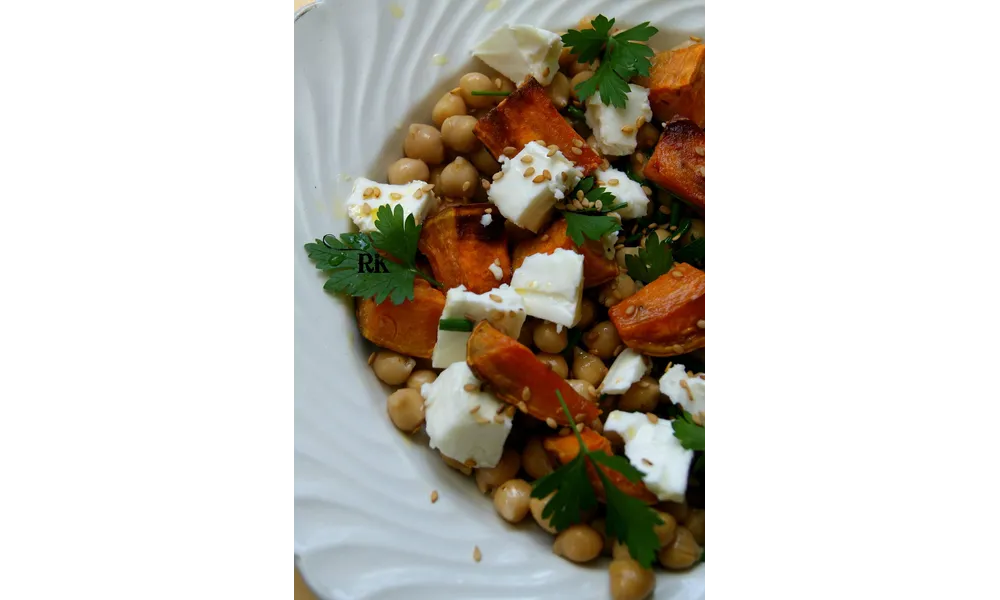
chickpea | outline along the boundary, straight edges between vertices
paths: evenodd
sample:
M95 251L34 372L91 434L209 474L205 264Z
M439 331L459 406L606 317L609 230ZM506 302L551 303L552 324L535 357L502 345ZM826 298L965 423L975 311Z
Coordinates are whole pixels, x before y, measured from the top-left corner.
M574 348L574 356L572 368L573 377L587 382L594 386L599 385L607 373L608 369L601 360L592 354L585 352L578 348Z
M568 333L566 328L547 321L541 321L535 328L533 334L534 345L544 352L551 353L558 353L562 351L566 348L568 341Z
M509 94L515 91L517 87L514 82L507 78L502 76L493 81L495 86L498 79L500 82L500 86L496 88L499 91L506 92ZM498 103L504 98L499 96L496 102Z
M446 456L442 454L441 456L446 464L450 467L458 471L467 476L472 474L472 468L456 460Z
M484 177L491 177L501 169L500 164L496 161L485 147L480 144L479 148L470 155L469 159Z
M409 377L416 363L415 359L390 351L385 350L377 352L372 364L372 367L377 377L386 384L396 386L403 384Z
M564 557L573 562L580 563L588 562L600 556L604 543L603 536L589 525L583 524L573 524L558 534L553 544L553 551L556 555Z
M552 472L554 468L552 461L542 444L541 438L537 437L532 437L527 442L522 452L522 464L526 473L534 479L538 479Z
M443 141L445 146L457 152L467 154L472 152L482 145L474 133L473 129L477 122L476 118L468 115L456 115L447 118L442 126L441 132Z
M690 227L686 233L682 236L681 241L682 245L685 245L695 240L704 238L705 232L705 222L701 219L693 218L691 221Z
M474 195L479 185L478 170L466 159L459 156L444 168L441 174L441 183L440 194L448 197L468 199Z
M570 82L566 75L561 72L557 72L552 81L547 88L548 95L553 104L558 110L566 107L569 101L570 87Z
M677 526L677 521L672 515L656 510L657 516L664 522L654 527L654 531L658 538L659 544L661 548L671 543L675 537Z
M601 535L603 539L602 555L611 556L613 545L614 540L606 535L606 522L604 518L600 518L594 520L590 523L591 527Z
M634 412L653 412L657 408L661 394L657 380L649 376L645 376L635 383L621 396L618 406L619 410Z
M530 348L533 342L533 336L534 330L538 323L539 322L533 319L527 319L522 327L518 337L518 342L523 345ZM507 221L508 224L511 221Z
M427 369L422 369L411 372L412 373L406 381L406 387L414 389L419 392L423 384L428 383L432 383L436 380L437 375L434 371Z
M686 504L670 501L666 501L657 506L658 509L674 516L677 522L681 523L685 522L690 513L690 509Z
M577 328L584 329L588 328L594 322L596 315L596 304L590 298L583 298L581 302L581 316L576 325Z
M581 31L588 29L594 29L592 21L596 19L598 15L588 15L580 19L577 26L577 30Z
M614 305L638 291L637 283L625 272L622 272L613 280L601 286L598 298L605 306L609 307Z
M389 395L387 403L387 412L394 425L402 431L411 432L417 429L424 422L424 400L419 392L411 388L401 388Z
M592 402L597 402L599 398L599 395L594 385L586 381L579 379L570 379L566 381L575 391L586 399Z
M705 532L705 511L702 509L692 509L683 525L693 534L695 540L700 546L704 546Z
M494 506L500 516L505 520L511 523L518 523L526 517L530 507L531 484L522 479L511 479L498 486L493 498Z
M616 253L615 258L618 265L621 269L627 269L625 257L630 255L633 256L638 256L639 249L636 247L628 247L617 250Z
M559 354L544 353L540 353L535 356L539 361L546 365L551 370L564 379L568 376L568 365L564 357Z
M547 504L553 496L555 492L543 499L530 498L529 505L532 516L541 528L550 533L556 534L557 530L551 524L549 519L542 517L542 512Z
M658 556L659 562L667 569L679 570L691 567L700 558L701 550L694 538L693 534L685 526L678 526L672 542L660 549Z
M592 354L603 359L610 359L614 358L616 349L622 342L617 330L613 323L610 321L603 321L597 324L583 336L583 341Z
M411 124L404 142L404 153L406 157L419 159L430 165L440 164L444 159L444 147L439 130L430 125L420 124Z
M391 164L388 170L388 183L394 185L401 185L417 180L427 182L430 176L430 171L428 165L421 160L410 158L402 158Z
M440 128L446 119L452 116L459 115L467 115L467 109L466 105L460 94L449 91L440 98L435 105L432 111L432 120L435 125Z
M475 474L476 483L479 490L486 494L490 494L500 485L516 476L520 469L520 456L518 452L510 448L506 448L503 452L501 457L496 466L485 468L477 468Z
M595 72L588 70L579 71L574 73L573 70L578 63L574 62L570 67L570 70L572 77L570 84L571 93L574 98L579 100L577 89L576 89L579 84L593 76Z
M473 96L472 91L496 91L497 89L493 81L487 76L481 73L474 72L463 75L460 79L459 86L461 89L461 96L467 106L475 109L486 108L493 105L499 97L495 96Z
M595 58L590 63L582 63L574 61L569 67L568 71L571 76L575 76L583 72L591 72L592 75L598 68L601 62L599 58Z
M637 147L646 149L653 148L657 143L659 139L660 133L656 126L650 123L644 123L637 133Z
M611 600L643 600L649 597L654 590L656 581L655 576L651 570L644 569L637 561L630 559L618 559L611 562L609 569L609 579Z
M642 174L648 159L648 156L642 152L634 152L630 157L630 167L634 173Z

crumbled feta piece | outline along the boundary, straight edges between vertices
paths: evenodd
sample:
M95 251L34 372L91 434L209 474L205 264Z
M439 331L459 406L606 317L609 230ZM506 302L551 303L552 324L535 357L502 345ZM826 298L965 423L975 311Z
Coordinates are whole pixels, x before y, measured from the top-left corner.
M514 158L500 157L502 177L492 182L487 196L504 217L521 227L537 233L550 218L556 199L556 192L564 194L575 186L582 174L559 150L549 157L549 149L533 141L527 144Z
M617 230L601 236L601 241L603 248L605 259L614 259L616 252L615 246L618 242L619 234Z
M567 327L573 327L579 319L583 287L583 256L570 250L560 248L549 254L534 254L526 257L519 268L512 273L511 286L523 299L527 315L539 318Z
M526 77L533 76L541 85L549 85L559 70L558 60L563 47L561 37L553 32L527 25L503 25L498 28L472 51L473 56L477 57L518 85L524 81Z
M597 170L595 178L603 183L604 189L616 197L614 204L624 203L626 206L616 211L623 219L636 219L646 216L650 200L642 189L642 185L628 177L624 172L614 168L603 170ZM617 184L611 184L610 181L617 181Z
M666 371L659 381L660 391L691 414L697 423L704 425L705 411L705 382L703 373L692 377L688 376L684 365L676 364Z
M485 319L506 335L517 338L526 317L525 304L521 297L509 286L505 284L486 293L476 294L469 291L462 285L448 290L441 318L465 318L477 322ZM466 345L471 333L465 332L439 330L432 356L432 364L434 368L445 368L456 362L466 361Z
M491 263L488 268L493 275L497 281L501 281L503 278L503 270L499 265L495 263Z
M637 120L641 117L643 122L647 122L653 117L648 98L649 90L636 84L629 84L630 90L627 94L628 98L625 108L618 108L612 105L606 105L601 102L599 93L591 95L586 102L587 107L585 115L586 121L593 131L597 144L597 149L604 154L616 156L631 154L635 151L637 143Z
M685 449L674 435L672 423L666 419L660 419L655 423L650 422L645 413L616 411L611 411L605 423L605 431L612 431L619 434L625 442L625 454L631 464L643 474L643 481L649 490L655 494L660 501L684 502L690 465L694 455L694 450Z
M492 222L493 218L491 214L487 213L482 216L480 220L480 223L485 227L489 226Z
M394 210L397 204L403 207L404 218L412 213L417 224L421 224L436 202L433 194L419 190L428 185L426 182L416 181L401 185L382 184L359 176L354 182L351 194L345 203L349 216L362 233L376 231L377 210L381 206L386 205ZM365 190L372 191L378 189L378 197L371 195L365 198Z
M608 371L598 391L602 393L613 394L624 394L635 383L648 373L651 367L649 361L641 354L627 348L617 357Z

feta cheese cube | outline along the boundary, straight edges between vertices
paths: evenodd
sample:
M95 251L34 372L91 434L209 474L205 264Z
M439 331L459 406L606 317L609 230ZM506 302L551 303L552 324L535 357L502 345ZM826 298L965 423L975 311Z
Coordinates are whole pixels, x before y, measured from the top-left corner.
M625 454L631 464L643 474L643 481L648 489L662 501L684 502L690 465L694 455L694 450L685 449L674 435L672 423L666 419L661 419L656 423L651 423L644 413L616 411L611 411L605 423L605 431L617 432L625 442Z
M395 210L396 204L403 207L404 219L409 215L413 214L417 225L421 224L436 202L434 195L423 191L417 193L428 183L420 181L415 181L401 185L382 184L359 176L355 181L351 194L345 204L349 216L362 233L376 231L377 210L381 206L386 205ZM365 190L374 190L378 188L378 197L371 195L365 198Z
M595 173L595 177L608 192L615 196L615 204L624 203L626 206L616 211L624 219L636 219L646 216L650 200L643 190L641 184L628 177L626 173L614 168L599 170ZM609 183L617 180L616 184Z
M559 150L548 157L549 149L533 141L527 144L514 158L500 157L502 177L493 181L488 191L489 200L497 206L500 213L515 224L536 233L543 227L550 218L555 202L575 186L582 174Z
M512 273L511 286L522 298L528 315L543 319L567 327L572 327L579 321L583 286L583 256L570 250L560 248L549 254L534 254L526 257L519 268Z
M464 318L474 321L487 320L500 331L516 339L526 318L525 305L521 297L509 286L505 284L483 294L476 294L469 291L462 285L448 290L441 319ZM437 368L445 368L457 362L466 360L466 345L471 334L467 332L449 331L439 330L432 356L432 367Z
M634 153L637 143L636 135L638 128L635 124L640 117L647 123L653 115L649 102L649 89L635 84L629 84L630 90L627 94L628 98L625 108L618 108L612 105L606 105L601 102L600 95L596 93L590 96L586 102L587 107L585 115L586 121L593 131L599 151L606 155L620 156Z
M439 450L444 456L463 463L471 459L477 467L495 467L500 460L505 441L512 427L512 420L499 411L504 405L491 394L478 389L481 384L464 361L454 363L441 373L434 382L422 386L421 393L425 400L425 418L430 447ZM477 388L474 392L466 390L466 386L471 384Z
M498 28L472 51L473 56L477 57L518 85L531 75L542 85L549 85L559 70L558 60L563 47L561 37L555 33L528 25L503 25Z
M648 373L651 367L649 361L642 355L629 348L627 348L617 357L608 371L598 391L602 393L613 394L624 394L635 383Z
M676 364L666 371L659 381L660 391L691 414L696 423L704 425L705 413L705 384L704 373L689 378L684 365Z

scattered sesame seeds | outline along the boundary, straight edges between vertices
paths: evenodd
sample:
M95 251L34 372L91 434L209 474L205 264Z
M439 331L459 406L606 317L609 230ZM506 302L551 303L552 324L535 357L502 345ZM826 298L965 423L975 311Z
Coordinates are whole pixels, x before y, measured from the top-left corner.
M663 214L668 215L671 213L670 208L664 205L661 205L658 209L659 212Z
M658 423L659 419L658 416L652 413L646 413L647 418L650 423L654 424Z
M497 259L494 259L493 264L500 266L500 262L499 258L495 258ZM489 213L493 210L491 209L486 209L486 212Z
M493 210L492 208L487 208L484 210L485 214L492 214ZM499 263L499 259L495 259L495 261L494 262L498 264Z
M503 177L504 173L503 171L499 171L493 175L491 179L495 182L498 181Z
M583 154L582 150L578 147L573 147L571 150L573 154L578 156Z
M475 546L474 549L473 554L473 558L475 562L479 563L482 559L482 555L481 551L478 546Z
M478 424L489 424L490 420L485 418L478 414L476 414L475 416L474 414L474 419L477 423Z
M469 409L468 414L474 414L479 412L480 406L478 403ZM471 392L477 390L478 386L471 384L466 384L465 390Z
M502 299L499 295L493 294L489 294L489 298L493 301L498 303L502 303Z
M699 43L702 41L702 38L692 35L688 38L692 41Z
M631 134L635 132L635 127L634 127L630 125L626 125L621 128L621 132L627 135Z
M646 228L650 230L657 228L659 226L655 223L650 223Z
M583 140L580 138L575 138L572 140L572 144L574 147L581 148L584 144Z
M642 186L642 191L648 196L652 195L652 193L653 193L651 188L647 186Z
M552 180L552 175L550 171L546 169L544 169L542 173L543 176L545 180Z
M629 305L625 312L626 316L632 316L636 311L636 309L634 305Z
M426 193L431 191L435 186L434 184L427 184L421 188L420 189L424 191Z
M649 466L653 466L653 463L647 459L645 458L643 458L641 459L643 463Z
M517 154L517 150L513 147L512 146L508 146L503 149L503 154L509 157L513 157Z
M533 167L528 167L524 172L524 178L528 178L532 177L535 173L535 168Z
M372 207L366 202L364 203L363 203L360 210L361 210L361 214L366 216L370 214L372 211Z
M705 329L705 320L703 319L701 319L697 321L697 327L701 329Z
M424 193L422 189L418 189L413 193L414 198L419 200L423 197Z
M526 387L524 387L521 396L523 401L526 402L531 399L531 393L530 388Z
M378 353L374 352L372 353L371 353L368 359L368 366L372 365Z
M645 121L644 117L640 116L636 118L635 124L635 128L638 129L642 127L645 123Z
M513 418L516 410L514 406L509 406L505 409L504 413L507 418Z
M684 354L684 347L678 344L674 344L672 350L677 354Z
M565 171L561 173L561 178L564 183L568 180L568 172Z
M541 241L546 241L549 239L549 235L547 234L543 234L543 236L541 236Z
M436 503L439 498L439 494L437 490L433 490L431 493L430 498L431 504Z
M542 174L540 174L535 177L532 180L533 183L541 183L545 181L545 176Z
M549 67L545 67L545 68L542 72L542 77L544 78L548 76L550 72L550 68Z
M498 77L498 78L495 79L494 83L495 85L498 90L502 89L502 79Z
M527 164L531 164L533 161L533 157L530 155L525 155L520 159L523 163Z
M551 417L547 417L545 421L548 426L553 429L556 429L558 426L557 422Z
M704 147L694 147L694 152L700 156L705 156L705 151Z
M496 414L493 418L493 422L498 424L502 424L506 421L503 414ZM502 406L501 409L503 408Z
M471 187L471 182L469 181L465 181L462 186L462 191L468 191Z
M376 199L377 198L381 197L381 189L377 187L375 187L373 191L373 195Z
M488 191L491 185L489 181L485 179L481 179L480 183L484 190Z
M611 186L615 186L619 185L619 181L617 178L613 178L608 181L608 184Z
M673 270L671 273L673 277L678 278L683 278L683 276L684 276L682 272L678 270Z
M700 166L695 170L703 177L705 177L705 168L704 166Z
M468 392L472 392L478 390L478 386L476 384L468 383L470 384L465 384L464 389L464 390ZM478 410L478 405L474 408L474 410ZM469 412L473 412L475 411L471 411Z
M597 179L595 183L597 187L604 187L606 184L606 182L602 180L598 179Z
M476 467L478 462L474 461L476 460L471 458L466 460L463 464L468 467Z
M518 402L517 407L521 412L527 412L527 407L524 401Z

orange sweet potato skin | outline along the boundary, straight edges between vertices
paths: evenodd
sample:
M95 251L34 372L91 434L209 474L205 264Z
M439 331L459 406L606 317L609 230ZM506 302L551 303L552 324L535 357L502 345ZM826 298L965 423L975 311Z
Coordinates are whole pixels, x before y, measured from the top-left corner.
M705 127L705 77L704 73L705 59L705 44L697 44L677 50L660 52L653 59L649 77L636 82L650 89L649 100L655 117L660 121L667 121L676 116L689 118L701 127Z
M528 143L534 140L542 140L548 145L555 144L565 156L584 172L585 176L590 174L601 165L603 159L584 143L583 139L564 119L552 103L542 86L533 78L523 84L477 122L473 131L495 158L499 158L505 147L512 147L519 151ZM581 155L573 153L574 140L579 140Z
M414 283L414 299L395 306L389 299L378 305L371 297L357 301L356 314L362 336L379 346L410 356L425 358L431 358L437 335L438 324L445 304L445 295L440 291L432 287L424 279L416 279Z
M599 467L612 484L623 492L648 504L655 504L659 499L641 482L631 482L618 471L601 465ZM555 456L560 463L564 465L576 458L579 452L579 443L574 435L546 437L543 441L543 446L547 451ZM611 442L607 438L592 430L584 428L579 433L589 451L601 451L609 455L613 454ZM603 483L595 470L594 465L588 461L588 475L599 499L604 500Z
M418 248L429 260L434 277L448 289L463 285L472 292L479 294L484 293L510 281L511 275L511 265L503 220L490 203L453 206L443 209L424 223L418 243ZM502 277L499 281L488 267L498 259ZM493 220L489 225L483 226L480 219L491 209Z
M584 277L584 287L591 287L603 284L618 276L618 267L616 260L605 258L602 244L595 240L586 240L582 247L577 247L571 238L567 234L567 224L565 219L560 218L556 221L540 236L527 239L515 246L513 254L513 268L517 269L527 256L535 254L551 254L557 249L561 248L574 251L583 255L584 261L583 269Z
M644 168L644 176L662 187L676 194L703 214L705 206L705 186L704 165L705 133L703 129L689 119L677 118L667 123L654 152Z
M632 349L651 356L672 356L686 353L705 346L704 329L698 327L698 321L705 319L705 276L704 272L685 263L676 263L672 269L636 293L609 309L609 317L616 328L623 342ZM673 271L681 272L682 277L674 277Z
M470 368L479 379L487 381L497 397L511 405L523 407L528 414L543 421L550 418L560 425L569 425L555 392L560 392L571 413L579 423L592 423L600 416L600 410L574 390L565 380L536 358L532 351L498 330L486 321L481 321L474 329L467 343L467 362Z

